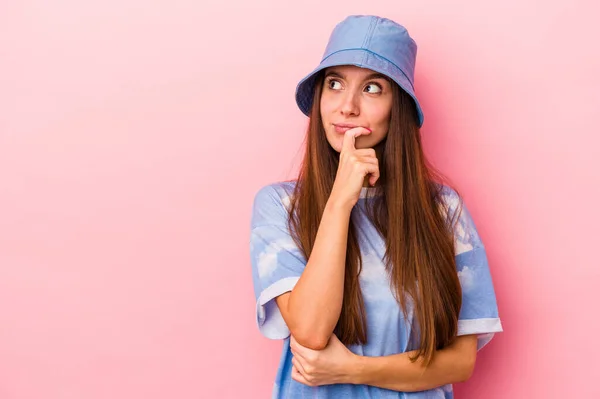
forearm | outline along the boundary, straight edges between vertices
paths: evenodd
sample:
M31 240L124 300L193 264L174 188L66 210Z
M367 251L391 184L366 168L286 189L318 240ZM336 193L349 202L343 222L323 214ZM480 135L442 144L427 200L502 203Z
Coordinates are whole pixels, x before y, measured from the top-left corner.
M338 321L341 311L343 298L345 266L350 209L344 206L338 206L333 203L328 203L324 211L317 233L312 251L306 266L299 280L290 294L288 305L288 311L293 317L289 328L297 339L310 347L317 349L325 347Z
M349 377L351 383L370 385L397 391L411 392L432 389L447 384L461 382L467 380L471 375L474 367L476 354L476 336L458 338L453 344L441 350L436 351L434 358L429 366L425 367L419 357L413 364L408 357L416 352L410 352L380 357L368 357L358 356Z

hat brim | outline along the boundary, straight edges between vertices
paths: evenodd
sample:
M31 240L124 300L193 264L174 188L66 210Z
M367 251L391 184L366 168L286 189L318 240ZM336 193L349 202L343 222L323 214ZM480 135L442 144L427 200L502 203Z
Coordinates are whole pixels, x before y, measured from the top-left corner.
M297 86L295 95L297 104L301 111L308 116L311 108L314 94L314 85L317 73L326 68L334 66L348 65L352 65L372 70L387 76L395 82L406 92L413 98L417 111L420 128L424 120L423 112L414 92L413 86L401 69L388 60L376 54L364 49L350 49L337 52L329 56L320 63L318 67L300 81Z

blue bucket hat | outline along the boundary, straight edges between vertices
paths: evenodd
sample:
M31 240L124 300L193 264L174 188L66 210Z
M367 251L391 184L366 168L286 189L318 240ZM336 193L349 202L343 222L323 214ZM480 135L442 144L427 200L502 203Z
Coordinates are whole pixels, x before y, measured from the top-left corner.
M385 75L390 78L412 97L416 106L420 128L423 124L424 116L414 91L414 76L417 48L416 42L411 38L405 27L391 20L377 16L363 15L351 15L336 25L330 37L321 61L317 68L299 82L296 89L296 102L302 112L308 116L312 105L316 75L320 71L331 66L352 65L372 70Z

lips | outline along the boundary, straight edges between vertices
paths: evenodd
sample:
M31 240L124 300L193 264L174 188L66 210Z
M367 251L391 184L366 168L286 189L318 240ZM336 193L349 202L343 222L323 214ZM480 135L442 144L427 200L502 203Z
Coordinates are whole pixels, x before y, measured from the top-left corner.
M342 123L340 124L333 124L334 128L337 133L343 134L348 130L354 128L359 127L359 125L347 124ZM369 130L371 129L365 128Z
M332 125L336 126L348 128L353 128L359 126L357 125L351 124L339 123L335 123Z

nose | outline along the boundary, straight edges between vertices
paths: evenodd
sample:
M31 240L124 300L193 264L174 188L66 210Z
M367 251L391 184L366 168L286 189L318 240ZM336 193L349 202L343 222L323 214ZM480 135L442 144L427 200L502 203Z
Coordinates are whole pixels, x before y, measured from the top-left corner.
M343 95L340 110L342 114L346 117L351 116L355 116L359 115L360 111L359 100L359 96L353 90L349 90Z

